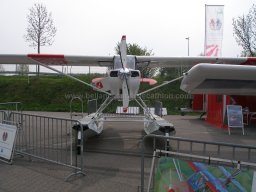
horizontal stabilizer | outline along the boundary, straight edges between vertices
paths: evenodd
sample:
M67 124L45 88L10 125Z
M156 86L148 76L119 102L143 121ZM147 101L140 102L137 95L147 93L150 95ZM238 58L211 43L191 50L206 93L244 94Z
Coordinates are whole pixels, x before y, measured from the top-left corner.
M92 84L99 89L106 91L110 90L109 89L109 83L107 79L103 77L101 78L95 78L92 80Z
M140 83L147 83L152 86L153 85L154 85L158 82L156 80L148 78L141 78Z

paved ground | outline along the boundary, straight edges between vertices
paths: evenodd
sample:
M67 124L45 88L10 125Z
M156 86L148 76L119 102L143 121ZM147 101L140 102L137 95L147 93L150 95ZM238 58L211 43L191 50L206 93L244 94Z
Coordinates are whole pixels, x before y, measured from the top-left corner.
M87 152L84 155L84 160L86 176L75 178L71 181L65 183L64 178L70 174L72 170L68 168L37 160L28 161L28 158L15 157L13 165L7 165L0 162L0 192L24 192L30 191L43 192L48 191L77 192L96 192L100 191L109 192L116 192L120 191L127 192L137 191L140 184L140 158L138 154L141 144L141 139L143 134L143 123L106 123L104 132L100 136L88 140L86 147ZM244 137L239 130L235 130L231 136L224 130L215 128L204 121L199 119L195 116L167 116L165 118L173 123L176 129L176 136L199 140L227 142L241 144L256 145L256 127L246 128L246 134ZM36 113L54 116L68 117L68 114L58 113ZM146 172L148 176L151 159L147 158L145 164ZM118 152L126 152L124 155ZM129 156L128 152L131 152Z

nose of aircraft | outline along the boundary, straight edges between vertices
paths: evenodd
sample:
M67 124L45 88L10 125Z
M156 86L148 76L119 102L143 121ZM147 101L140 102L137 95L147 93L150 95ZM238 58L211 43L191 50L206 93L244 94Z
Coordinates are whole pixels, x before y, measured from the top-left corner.
M119 71L119 76L121 80L126 80L130 75L130 70L127 68L121 68Z

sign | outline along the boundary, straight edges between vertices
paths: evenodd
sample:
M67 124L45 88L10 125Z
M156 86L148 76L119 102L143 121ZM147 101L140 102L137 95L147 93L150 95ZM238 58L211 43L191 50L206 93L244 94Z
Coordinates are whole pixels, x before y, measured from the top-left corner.
M5 159L10 160L11 159L14 145L14 143L16 135L17 127L13 125L4 124L0 123L0 157Z
M242 128L243 132L243 136L244 134L244 130L243 119L242 106L238 105L227 105L227 116L229 132L230 135L230 128Z

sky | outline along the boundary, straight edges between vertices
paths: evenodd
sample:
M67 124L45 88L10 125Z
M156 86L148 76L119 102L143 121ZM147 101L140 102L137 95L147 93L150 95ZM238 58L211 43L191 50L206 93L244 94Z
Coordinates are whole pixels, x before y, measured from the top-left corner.
M141 46L152 50L155 56L187 56L188 42L185 38L189 37L189 42L190 56L197 56L203 52L204 44L205 18L205 4L210 5L224 5L224 28L222 50L222 56L227 57L236 57L240 55L242 49L237 44L233 34L232 19L247 13L254 3L254 0L180 0L176 1L172 0L107 0L75 0L71 1L63 0L1 0L0 3L0 54L21 54L36 53L37 50L32 47L25 41L24 36L26 34L27 16L31 7L36 3L43 3L47 8L48 12L51 12L57 32L53 45L41 48L41 53L75 55L105 56L114 54L114 48L120 40L122 35L127 35L127 43L136 43Z

